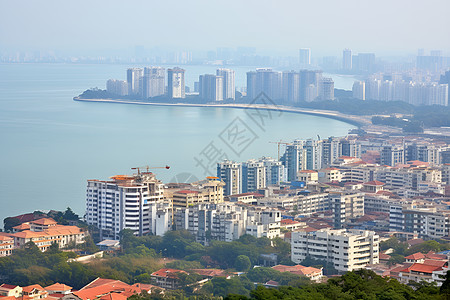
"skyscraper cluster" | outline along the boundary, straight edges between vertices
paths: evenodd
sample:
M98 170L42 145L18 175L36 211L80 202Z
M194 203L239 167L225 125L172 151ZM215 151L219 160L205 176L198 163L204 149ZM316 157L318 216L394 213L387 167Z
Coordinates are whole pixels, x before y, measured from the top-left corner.
M269 68L261 68L254 71L247 72L247 97L253 99L258 96L261 92L265 93L268 97L274 100L283 100L290 103L297 103L301 101L310 102L316 99L327 100L334 100L334 83L332 78L322 78L322 71L302 69L298 72L292 71L286 71L282 72L274 71Z
M448 106L448 83L428 82L417 82L400 78L390 76L389 80L385 78L381 79L377 76L371 76L365 81L356 81L353 86L352 92L354 98L362 100L401 101L414 105L437 105Z
M127 69L127 81L111 79L107 81L107 92L114 95L123 96L132 96L137 98L146 99L159 96L162 96L166 94L166 73L164 68L150 66L152 67L138 68L131 68ZM170 98L185 98L185 83L184 74L185 70L178 68L174 68L172 69L168 69L167 94Z
M254 192L258 190L269 186L278 184L284 180L285 169L281 162L275 159L268 157L263 157L257 160L252 159L242 163L226 160L217 164L217 176L221 180L225 182L224 195L233 195L243 193Z
M198 89L200 98L210 101L235 100L235 71L228 69L219 69L216 71L216 75L210 74L199 75L199 84Z

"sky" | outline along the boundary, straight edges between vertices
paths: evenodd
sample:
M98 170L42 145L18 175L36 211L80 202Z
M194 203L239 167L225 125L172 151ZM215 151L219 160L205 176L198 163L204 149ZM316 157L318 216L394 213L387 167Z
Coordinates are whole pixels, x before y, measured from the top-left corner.
M384 54L416 53L418 48L423 48L427 51L435 49L443 50L446 55L450 54L450 0L314 0L306 1L228 0L224 1L208 0L121 1L111 0L44 1L0 0L0 50L24 51L56 49L82 53L109 51L113 49L125 49L140 45L150 48L155 47L180 50L199 50L244 46L282 53L295 53L300 48L311 48L313 54L329 55L341 53L343 48L350 48L356 52L373 52Z

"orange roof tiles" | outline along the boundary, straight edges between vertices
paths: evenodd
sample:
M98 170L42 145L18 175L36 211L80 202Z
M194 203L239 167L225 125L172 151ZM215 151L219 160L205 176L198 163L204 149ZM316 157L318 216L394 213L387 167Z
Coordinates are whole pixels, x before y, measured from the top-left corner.
M193 269L192 272L196 273L203 276L216 277L222 277L226 276L226 272L225 270L217 269Z
M128 286L129 285L119 280L110 279L102 278L99 277L97 278L85 286L80 290L82 290L99 286L103 285L120 284L126 286Z
M176 278L177 278L177 273L183 273L187 274L188 273L182 270L164 268L152 273L151 276L163 277Z
M288 272L294 274L306 276L313 274L321 273L321 270L313 267L307 267L300 265L291 266L283 265L277 265L271 268L280 272Z
M430 273L437 270L442 269L442 268L438 266L427 265L421 264L423 263L414 263L413 265L408 268L405 269L400 271L401 272L407 273L411 272Z
M198 194L199 192L200 191L186 190L182 190L180 191L174 192L174 194Z
M414 260L418 260L425 259L425 257L422 253L418 252L419 253L415 253L411 255L405 257L405 259Z
M55 283L55 284L45 287L45 290L56 291L68 291L72 290L72 287L64 284L59 283Z
M31 228L29 224L28 223L24 223L13 227L13 229L18 230L26 230Z
M373 180L375 181L370 181L363 184L366 185L370 185L379 186L383 186L386 184L384 183L379 181Z
M32 292L34 288L35 289L39 291L44 291L45 293L45 289L41 286L38 284L33 284L35 285L31 285L24 287L23 288L23 292L28 293Z
M37 225L52 225L57 224L57 222L51 218L43 218L33 221L29 222Z
M282 219L281 222L282 225L297 224L301 223L300 222L289 219Z

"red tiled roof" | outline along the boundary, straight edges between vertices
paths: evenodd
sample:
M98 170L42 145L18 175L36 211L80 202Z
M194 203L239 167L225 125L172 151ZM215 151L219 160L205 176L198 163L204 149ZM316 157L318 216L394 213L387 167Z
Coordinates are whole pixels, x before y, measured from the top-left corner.
M183 273L187 274L188 273L182 270L164 268L152 273L151 276L163 277L176 278L177 278L177 273Z
M434 252L430 250L426 255L425 253L425 257L429 259L440 260L446 260L447 262L448 258L446 255L441 254L437 254Z
M26 223L23 223L19 225L13 227L13 229L20 230L25 230L30 229L30 225Z
M296 224L300 223L300 222L289 219L282 219L281 222L282 225Z
M415 253L411 255L405 257L405 259L413 260L417 260L424 259L425 257L422 253L418 252L419 253Z
M102 300L126 300L127 298L127 296L123 295L120 293L111 293L106 295L105 295L100 298Z
M413 245L417 245L422 243L425 241L421 238L416 238L418 239L411 239L407 241L408 245L413 246Z
M55 284L45 287L45 290L56 291L68 291L72 290L73 287L63 284L59 283L55 283Z
M421 263L414 263L413 265L408 268L405 269L400 271L401 272L408 273L412 271L416 272L427 273L432 273L432 272L437 270L442 269L441 267L429 265L425 265Z
M38 290L39 291L45 291L45 289L43 287L38 284L33 284L35 285L31 285L23 287L23 292L29 293L34 289Z
M435 266L442 267L447 263L447 261L439 260L429 259L425 259L423 263L425 265Z
M193 269L192 272L196 273L203 276L214 277L222 277L226 276L226 274L225 270L217 269Z
M253 195L255 197L264 197L264 195L254 192L246 192L248 193L243 193L239 194L229 195L229 197L236 197L249 196Z
M363 184L366 185L370 185L379 186L383 186L386 184L384 183L379 181L373 180L375 181L370 181Z
M57 224L57 222L51 218L43 218L29 222L37 225L50 225Z
M379 258L381 260L388 260L392 257L391 256L384 253L380 253Z
M99 277L97 278L85 286L81 289L79 290L89 289L87 288L92 288L104 285L113 285L111 284L127 286L129 285L119 280L110 279L102 278Z
M280 272L288 272L294 274L306 276L312 274L319 273L322 271L319 269L311 267L307 267L300 265L291 266L283 265L277 265L271 268Z
M298 172L302 173L317 173L317 171L309 170L302 170Z
M188 190L180 190L182 191L178 191L174 193L185 194L196 194L200 193L198 191Z
M3 283L5 284L1 284L0 287L6 289L13 289L17 287L17 285L13 285L7 284Z

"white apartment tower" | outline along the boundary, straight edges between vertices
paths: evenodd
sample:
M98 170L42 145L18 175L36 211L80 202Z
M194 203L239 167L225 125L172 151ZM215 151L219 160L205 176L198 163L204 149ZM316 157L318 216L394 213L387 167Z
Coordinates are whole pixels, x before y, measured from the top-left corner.
M352 88L352 92L353 98L361 100L365 100L365 82L363 81L355 81Z
M199 94L200 98L210 101L220 101L224 100L224 79L222 76L218 76L210 74L199 75Z
M224 191L224 195L229 195L240 194L242 191L242 164L227 160L223 162L217 164L217 177L225 183Z
M185 98L185 70L180 68L174 68L172 69L168 69L168 97L171 98Z
M264 162L259 161L255 160L250 160L242 164L242 192L245 193L250 192L254 192L259 189L266 187L266 172Z
M351 70L352 68L352 53L351 49L344 49L343 52L343 66L342 64L343 70Z
M216 71L216 75L222 77L223 79L223 100L225 100L230 99L235 100L235 71L230 69L217 69Z
M127 69L127 75L128 91L128 95L139 95L140 89L140 84L142 81L143 73L143 69L141 68L131 68Z
M141 90L143 98L149 98L164 95L165 93L165 69L161 67L145 67L144 70L144 75L142 81L142 86Z
M90 225L96 226L100 231L101 238L119 239L120 230L127 229L133 230L136 235L142 235L150 233L156 234L156 230L152 214L155 215L156 204L163 202L164 195L163 184L161 181L157 180L154 174L150 172L140 172L140 174L132 176L121 175L113 176L110 181L88 180L86 195L86 222Z
M301 48L299 51L299 58L300 66L305 67L310 65L311 63L311 49L309 48Z
M379 263L379 237L374 231L354 230L356 229L348 230L342 229L338 230L323 229L311 232L301 231L296 231L292 232L291 241L291 258L293 262L300 263L307 257L318 260L324 260L333 264L336 270L341 273L364 268L368 264L375 264Z

